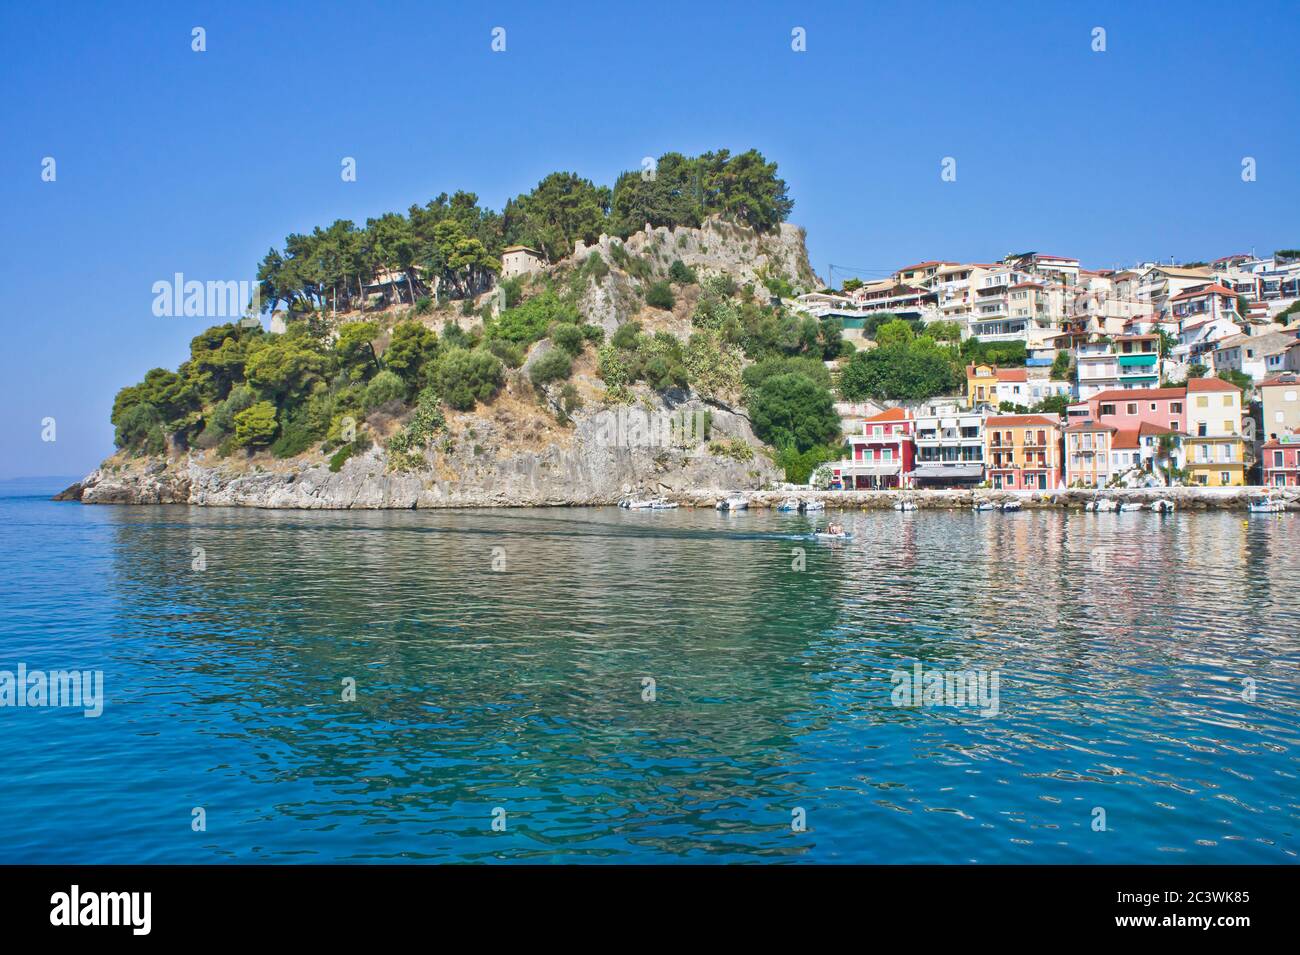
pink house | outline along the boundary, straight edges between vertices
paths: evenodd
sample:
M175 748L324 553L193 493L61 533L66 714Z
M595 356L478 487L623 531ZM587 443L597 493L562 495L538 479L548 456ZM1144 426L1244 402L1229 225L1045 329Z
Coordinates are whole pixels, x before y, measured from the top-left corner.
M1270 486L1300 486L1300 436L1287 435L1280 439L1273 439L1264 444L1261 450L1263 473L1263 484Z
M906 409L894 408L864 419L861 433L849 435L850 458L832 465L832 483L847 489L903 488L912 486L915 455L915 421Z
M1134 429L1145 423L1182 433L1186 432L1187 413L1186 388L1113 389L1100 392L1087 399L1088 418L1098 423L1112 426L1122 431Z

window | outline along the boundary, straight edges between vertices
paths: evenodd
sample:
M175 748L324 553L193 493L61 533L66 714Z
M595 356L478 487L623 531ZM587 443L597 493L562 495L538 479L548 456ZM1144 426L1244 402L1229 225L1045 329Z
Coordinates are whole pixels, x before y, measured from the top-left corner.
M1198 429L1198 437L1207 437L1207 422L1199 422L1197 427Z
M1178 429L1178 422L1175 420L1171 420L1169 423L1170 430L1177 431Z
M1209 401L1208 396L1202 395L1197 397L1197 402L1196 406L1203 409L1209 407Z
M1157 412L1157 405L1155 402L1151 402L1148 409L1152 412Z
M1103 416L1111 415L1111 416L1115 415L1115 404L1100 404L1100 415Z
M1224 420L1224 432L1228 434L1234 433L1236 429L1233 422L1229 420Z
M1293 390L1289 390L1284 393L1284 400L1288 402L1292 402L1296 400L1297 396L1297 392Z
M879 425L875 425L873 431L873 436L879 438L883 436L883 427Z
M1273 455L1274 459L1273 463L1274 467L1283 468L1284 456L1282 451L1274 451Z
M1220 472L1220 481L1221 485L1227 485L1231 483L1231 477L1230 472Z
M1182 402L1171 402L1170 407L1170 414L1179 415L1182 413Z
M1223 396L1223 407L1228 408L1234 407L1235 403L1235 396L1230 394Z

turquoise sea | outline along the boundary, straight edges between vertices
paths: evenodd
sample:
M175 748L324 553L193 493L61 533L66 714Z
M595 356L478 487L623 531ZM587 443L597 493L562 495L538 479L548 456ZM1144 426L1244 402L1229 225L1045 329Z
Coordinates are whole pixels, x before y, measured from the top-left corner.
M357 512L86 506L48 502L59 481L0 483L0 670L102 670L106 703L98 719L69 708L0 707L0 863L349 862L1295 863L1300 845L1300 516L924 512L848 514L849 542L808 541L809 519L795 515L601 509ZM997 714L961 706L894 706L891 672L924 669L998 674Z

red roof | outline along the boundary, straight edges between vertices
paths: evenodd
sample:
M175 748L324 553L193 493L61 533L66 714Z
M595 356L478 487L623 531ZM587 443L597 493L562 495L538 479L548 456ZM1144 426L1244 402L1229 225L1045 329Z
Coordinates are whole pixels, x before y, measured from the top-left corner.
M1113 432L1117 430L1115 427L1088 420L1079 423L1070 425L1063 429L1067 432L1100 431L1108 431Z
M1109 401L1124 399L1168 399L1185 397L1186 389L1182 387L1165 387L1163 388L1129 389L1112 389L1097 393L1088 400Z
M864 424L868 422L881 422L902 421L911 420L911 415L906 409L900 408L891 408L877 414L863 419Z
M1231 296L1235 296L1237 292L1220 284L1215 283L1204 287L1199 287L1191 289L1173 297L1170 301L1176 301L1193 298L1197 298L1212 294L1221 294Z
M1187 388L1189 392L1241 392L1240 388L1223 379L1206 377L1207 378L1192 378L1187 381Z
M999 382L1027 382L1027 370L1023 368L996 369L996 377Z
M1060 424L1057 420L1041 415L1027 414L998 415L990 416L986 419L986 426L1017 426L1042 425L1055 427Z
M1289 372L1285 372L1269 377L1262 382L1256 387L1264 387L1288 385L1293 386L1300 385L1300 375Z
M1121 429L1112 443L1113 449L1135 449L1139 447L1139 438L1143 436L1178 433L1172 429L1149 422L1143 421L1138 428Z

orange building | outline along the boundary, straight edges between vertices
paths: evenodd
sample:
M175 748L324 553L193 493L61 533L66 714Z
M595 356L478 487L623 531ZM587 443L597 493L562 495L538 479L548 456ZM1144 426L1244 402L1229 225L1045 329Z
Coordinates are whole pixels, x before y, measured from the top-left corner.
M1046 415L1024 414L1020 415L991 415L986 418L985 431L986 470L992 487L998 489L1057 489L1061 484L1060 426L1058 421Z

